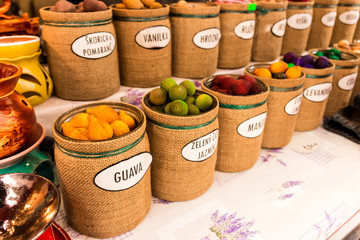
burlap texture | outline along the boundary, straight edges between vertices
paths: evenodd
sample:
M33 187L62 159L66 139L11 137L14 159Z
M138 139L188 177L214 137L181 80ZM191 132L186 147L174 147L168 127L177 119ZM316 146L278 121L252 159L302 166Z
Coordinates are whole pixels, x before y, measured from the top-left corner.
M333 30L333 26L327 26L322 23L323 16L332 12L336 12L338 0L315 0L315 3L313 7L313 15L311 27L307 43L306 49L317 48L326 48L329 46Z
M111 54L104 57L94 59L90 59L76 55L72 50L72 44L78 39L88 34L106 32L112 34L115 39L116 37L115 29L112 22L112 13L111 9L104 11L81 13L64 13L49 11L48 7L40 9L40 14L43 21L42 34L46 49L48 62L50 73L54 83L54 87L56 95L62 98L72 100L95 100L104 98L118 91L120 84L120 80L118 64L118 58L117 45L111 53Z
M316 95L323 95L328 94L328 88L321 88L321 90L324 90L324 93L319 93L315 91L311 91L311 88L320 84L328 83L332 86L333 77L333 73L335 69L335 65L331 64L330 68L321 69L301 68L306 75L303 88L304 92L302 100L295 127L295 131L309 131L314 129L321 125L326 106L328 100L328 96L324 101L313 101L311 96Z
M170 31L170 35L171 35L171 28L169 18L169 6L157 9L117 9L112 4L114 26L116 31L119 54L119 61L121 80L122 85L133 87L151 87L160 85L162 80L171 76L171 37L169 35L170 41L165 47L157 48L146 48L140 45L136 41L136 35L141 31L152 27L163 26L167 27Z
M360 0L339 0L339 2L337 8L337 16L333 31L332 37L331 38L330 45L331 47L334 43L338 43L340 40L345 39L352 43L353 39L357 24L346 24L342 22L339 20L339 16L343 13L349 11L355 11L359 12L360 8L359 6L360 2ZM345 4L349 6L341 6L341 4ZM315 47L318 48L320 47Z
M333 75L333 79L332 90L329 96L324 115L326 117L333 115L341 109L347 107L349 104L352 92L352 90L345 90L339 87L339 83L343 77L347 76L354 73L358 72L359 57L355 55L341 51L341 55L342 59L347 59L345 60L340 60L328 59L335 65L335 69ZM309 54L315 57L314 53L318 51L322 51L325 49L310 49Z
M262 147L265 148L281 148L287 145L291 141L295 127L297 118L297 114L292 115L288 114L285 110L286 105L295 98L302 94L303 90L303 86L305 75L303 72L301 77L296 79L279 79L258 77L252 74L254 69L262 67L267 68L271 65L267 64L254 64L245 68L245 73L253 75L257 79L264 82L270 86L270 91L267 102L267 108L268 106L267 115L263 136Z
M297 29L293 28L289 25L289 21L288 19L292 16L299 14L306 14L313 15L313 8L314 2L289 2L286 12L287 23L285 33L283 39L281 53L282 56L288 52L292 52L298 55L303 53L305 51L310 31L312 19L306 19L310 20L308 28L302 29Z
M218 98L220 104L219 113L219 134L218 153L216 165L216 170L223 172L239 172L249 169L254 166L259 157L263 135L263 130L260 135L255 137L247 137L239 134L238 129L239 125L248 120L267 112L267 105L266 101L269 93L269 86L259 80L259 85L263 91L262 93L254 95L240 96L235 96L219 93L210 89L211 83L213 76L202 80L201 86L204 91L209 92ZM234 107L245 107L250 105L256 105L248 109L237 109Z
M357 95L360 94L360 68L358 65L358 72L355 84L353 89L352 92L350 100L349 105L354 105L354 100ZM341 48L340 49L337 43L333 45L335 46L334 47L339 50L348 53L353 54L359 57L360 57L360 53L355 52L351 50L348 50ZM360 65L360 60L359 63Z
M194 6L192 7L177 7L177 3L170 5L170 18L172 30L172 75L177 77L190 78L203 78L212 74L217 70L219 47L218 43L214 48L208 49L201 48L194 44L193 39L196 34L204 30L213 28L220 29L220 20L218 15L220 10L220 5L215 5L196 3L188 3Z
M283 36L275 36L272 32L272 27L278 22L286 18L287 1L285 2L259 2L257 5L256 15L256 19L255 34L253 40L251 60L259 62L272 61L279 57L280 55L283 38Z
M360 26L359 22L356 26L356 28L353 39L353 42L358 41L360 40Z
M102 190L94 184L94 178L100 171L140 153L150 151L148 138L145 132L146 128L146 118L143 112L139 109L129 104L124 103L106 102L99 102L93 104L85 105L75 108L65 113L57 119L53 126L53 134L56 142L55 149L55 156L60 186L68 221L71 227L82 234L96 238L107 238L120 235L135 228L144 218L149 210L151 202L150 167L147 171L142 179L134 186L125 190L119 191L114 191ZM62 134L60 124L71 116L83 111L92 106L103 104L114 107L117 111L124 110L130 115L134 117L138 124L136 128L129 133L113 139L100 141L88 141L74 140L67 137ZM118 150L133 144L138 141L137 145L116 155L97 158L87 157L76 157L67 155L73 151L87 154L92 153L104 153Z
M153 156L152 171L151 169L152 192L154 196L163 199L170 201L184 201L193 199L205 193L212 184L215 171L215 167L217 156L217 148L209 158L199 162L187 160L182 154L182 149L190 143L206 135L218 130L219 126L218 118L219 104L217 99L212 96L214 101L213 108L207 112L194 116L174 116L153 111L149 104L149 93L143 97L142 103L142 107L148 119L147 128L147 132L149 136L151 152ZM179 129L179 127L187 127L191 129ZM197 90L197 93L203 93L203 91ZM194 126L199 128L192 129ZM172 128L167 127L172 125Z
M235 27L242 23L246 21L253 20L254 22L254 26L255 28L255 13L252 11L248 11L248 4L232 4L220 3L220 24L221 36L219 48L218 68L238 68L242 67L246 65L250 62L251 54L251 50L253 41L253 37L249 39L242 38L236 35L235 31ZM252 31L254 31L253 27Z

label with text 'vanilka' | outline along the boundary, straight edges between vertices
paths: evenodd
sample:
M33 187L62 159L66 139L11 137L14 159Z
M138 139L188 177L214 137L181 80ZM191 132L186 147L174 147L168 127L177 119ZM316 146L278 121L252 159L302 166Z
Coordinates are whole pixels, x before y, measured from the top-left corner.
M347 75L341 78L338 82L338 86L340 89L348 91L348 90L352 90L355 84L357 76L357 73L354 73Z
M322 83L311 86L305 89L303 95L304 93L304 97L310 101L315 102L321 102L327 99L332 89L332 83L330 82L325 82L327 83Z
M153 158L151 154L147 152L144 152L137 155L131 157L125 160L123 160L98 172L94 178L94 184L98 187L104 190L113 191L119 191L128 189L136 185L143 178L150 166Z
M329 27L333 27L335 24L337 12L335 11L331 12L330 12L322 16L321 21L325 26Z
M97 32L82 36L78 38L72 43L71 48L72 50L77 56L89 59L97 59L105 57L111 54L115 47L115 38L111 33L107 32Z
M217 28L208 28L210 29L206 29L199 32L194 35L193 40L194 44L199 47L205 49L211 49L215 48L218 44L220 40L221 36L220 30Z
M283 36L285 32L286 24L287 20L286 19L282 19L272 25L271 30L272 34L278 37L282 37Z
M295 115L299 112L302 98L303 96L302 92L301 94L292 99L286 104L285 108L285 112L290 115Z
M168 27L164 26L151 26L153 27L146 28L140 31L136 34L135 39L136 43L142 47L149 49L160 49L165 47L169 44L170 40L170 31Z
M182 152L182 156L186 159L190 161L196 162L200 162L205 160L211 157L217 148L219 131L218 129L217 129L212 132L204 136L194 140L189 143L183 147Z
M308 13L299 13L291 16L287 19L287 23L291 28L299 30L303 30L309 27L310 27L312 20L312 15Z
M234 29L235 35L239 37L240 38L247 40L252 39L254 35L255 24L255 20L249 20L239 23Z
M237 131L239 134L240 135L247 138L254 138L260 136L263 131L267 114L266 112L263 113L258 115L247 120L243 122L238 126Z

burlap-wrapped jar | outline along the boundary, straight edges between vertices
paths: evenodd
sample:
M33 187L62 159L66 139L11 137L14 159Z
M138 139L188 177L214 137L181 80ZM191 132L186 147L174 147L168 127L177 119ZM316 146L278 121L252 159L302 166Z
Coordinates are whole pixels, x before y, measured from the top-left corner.
M313 6L313 16L309 35L306 49L317 48L326 48L329 46L336 18L338 0L315 0L315 4Z
M142 98L142 107L147 117L148 122L146 131L149 135L151 153L154 158L151 172L152 190L153 196L170 201L184 201L193 199L200 196L208 190L213 181L217 156L217 147L219 131L218 113L219 109L219 104L217 99L213 96L209 94L213 99L213 104L212 109L199 115L185 116L174 116L158 112L152 109L149 102L149 93ZM205 93L197 89L195 95Z
M334 64L330 63L330 67L321 69L307 68L302 68L303 72L305 73L305 77L303 89L304 89L303 96L295 127L295 131L309 131L314 129L321 125L323 117L329 96L332 88L333 74L335 68Z
M264 62L265 61L272 61L276 59L280 56L283 38L285 32L286 24L286 15L287 1L283 2L258 2L256 12L255 35L253 41L252 49L252 53L251 57L252 61Z
M107 97L119 90L120 84L118 61L118 55L116 41L116 35L112 20L112 13L111 9L95 12L73 13L67 13L50 11L48 6L40 9L40 14L43 21L42 35L45 45L50 73L54 83L56 95L62 98L72 100L95 100Z
M160 85L162 80L171 76L171 30L169 18L169 6L156 9L120 9L112 5L114 26L115 26L119 53L119 61L121 80L122 85L133 87L151 87Z
M360 0L339 0L339 2L337 5L337 15L330 43L331 47L334 43L338 43L340 40L345 39L352 43L353 39L359 17L360 4ZM317 45L316 48L320 48Z
M220 26L221 36L219 48L218 68L239 68L249 64L251 57L251 51L255 27L255 15L254 10L248 10L254 5L246 4L234 4L220 3Z
M135 228L145 217L150 208L151 202L150 165L152 161L148 137L146 133L146 118L143 112L136 107L129 104L117 102L99 102L73 108L60 116L53 125L53 133L55 140L55 156L61 191L68 222L70 226L80 233L95 238L108 238L120 235ZM124 110L135 119L137 126L127 134L107 140L91 141L72 139L63 135L61 129L61 123L68 120L76 114L99 105L108 105L118 111Z
M347 107L349 104L353 89L357 78L358 70L358 66L360 58L353 54L341 51L341 60L328 59L336 66L333 75L332 91L329 96L324 115L326 117L333 115L341 109ZM309 54L315 57L315 53L318 51L323 51L326 49L310 49Z
M219 99L219 136L218 153L216 165L216 170L223 172L239 172L249 169L254 166L259 157L262 142L263 134L267 112L267 99L269 92L269 86L258 79L258 85L262 90L262 92L258 94L243 96L234 96L217 92L210 89L213 80L215 76L211 76L203 80L201 84L202 89L211 93Z
M353 88L351 96L349 103L349 105L354 105L354 100L357 95L360 94L360 68L358 65L358 72L354 87ZM335 45L334 43L334 48L335 48L343 52L349 53L355 55L360 58L360 54L359 52L355 52L351 50L344 49L339 47L337 43ZM350 46L355 46L353 45L359 46L359 44L350 44ZM359 59L359 63L360 65L360 61Z
M359 42L360 40L360 25L358 22L356 28L353 39L353 42Z
M177 77L190 78L203 78L212 74L217 70L219 47L219 42L221 37L220 28L220 21L219 16L220 6L218 5L198 3L189 3L188 7L178 7L176 3L170 5L170 17L172 32L172 75Z
M313 9L314 1L308 2L289 2L287 8L286 12L287 22L285 33L283 38L281 54L283 55L288 52L292 52L296 54L301 54L305 51L310 31L312 21Z
M286 146L291 141L295 128L297 117L300 107L302 97L305 75L302 71L301 77L296 79L279 79L259 77L252 74L255 69L260 68L269 68L270 64L256 64L245 67L245 73L253 75L257 79L264 82L270 86L270 93L267 101L268 105L267 116L265 124L264 133L262 144L262 148L281 148Z

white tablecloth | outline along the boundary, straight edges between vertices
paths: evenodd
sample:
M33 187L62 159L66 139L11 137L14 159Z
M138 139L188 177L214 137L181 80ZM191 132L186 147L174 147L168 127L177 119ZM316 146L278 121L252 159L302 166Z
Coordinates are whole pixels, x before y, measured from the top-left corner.
M360 209L360 146L345 138L327 131L320 127L315 130L307 132L295 132L291 143L284 148L275 150L261 150L260 156L255 166L247 171L236 173L226 173L216 172L212 186L206 193L194 200L183 202L169 202L154 198L149 212L145 219L133 230L122 235L111 239L118 240L195 240L222 239L217 236L224 235L223 239L286 240L296 239L301 240L319 240L328 238ZM52 136L51 128L56 118L69 109L90 102L68 101L56 97L52 97L44 103L35 107L37 120L45 126L46 135ZM117 93L100 101L122 101L141 106L141 96L151 89L130 88L122 86ZM72 239L93 239L73 231L67 224L65 211L61 208L55 220L62 227L66 230ZM236 70L219 70L216 74L225 73L243 74L243 69ZM197 86L200 87L200 81L195 81ZM179 82L183 79L173 78Z

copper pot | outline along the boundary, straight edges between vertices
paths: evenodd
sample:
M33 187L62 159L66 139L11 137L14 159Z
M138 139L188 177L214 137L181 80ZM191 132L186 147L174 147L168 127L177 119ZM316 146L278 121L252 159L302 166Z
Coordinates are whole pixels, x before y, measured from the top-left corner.
M33 107L25 97L14 90L18 80L22 73L22 69L20 66L13 64L0 62L0 160L5 157L12 155L26 148L31 141L31 139L36 132L36 119Z

